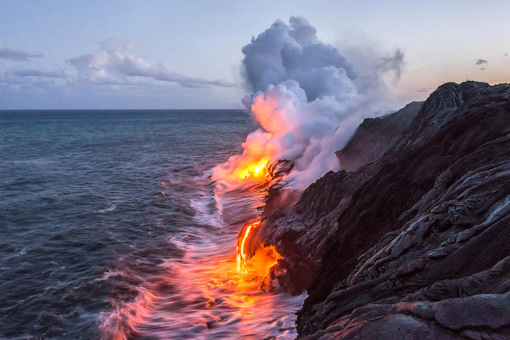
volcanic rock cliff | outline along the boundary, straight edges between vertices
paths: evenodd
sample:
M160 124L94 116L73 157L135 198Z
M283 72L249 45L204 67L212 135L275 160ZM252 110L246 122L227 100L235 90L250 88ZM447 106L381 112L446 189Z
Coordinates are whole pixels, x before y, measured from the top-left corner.
M274 244L284 257L270 274L279 287L297 294L306 287L309 295L298 315L297 328L302 339L510 339L510 85L491 85L475 82L466 82L461 84L449 83L440 86L422 105L418 103L400 115L401 125L397 124L397 114L366 123L360 136L337 155L349 164L346 171L330 172L307 189L293 208L276 210L264 219L258 238L267 244ZM382 133L378 126L393 127L394 135ZM369 155L361 155L357 160L355 154L363 151L366 144Z

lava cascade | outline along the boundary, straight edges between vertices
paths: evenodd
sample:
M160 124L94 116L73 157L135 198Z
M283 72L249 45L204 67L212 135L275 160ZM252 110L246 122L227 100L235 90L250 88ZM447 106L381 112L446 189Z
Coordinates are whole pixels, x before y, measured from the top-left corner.
M256 242L252 242L254 231L261 225L261 220L245 225L238 238L236 250L236 263L238 272L251 275L250 276L264 279L273 265L276 265L281 256L273 245L265 246Z

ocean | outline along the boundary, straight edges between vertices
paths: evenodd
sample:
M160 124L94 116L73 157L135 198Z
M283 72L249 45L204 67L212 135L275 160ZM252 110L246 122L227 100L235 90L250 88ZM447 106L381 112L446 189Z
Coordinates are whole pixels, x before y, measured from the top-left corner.
M247 134L256 128L248 112L238 110L127 110L123 111L0 111L0 325L0 338L4 339L290 339L295 337L294 314L305 298L264 292L252 281L235 270L236 238L243 224L253 220L260 213L263 191L254 189L225 193L219 196L211 179L211 169L242 150L241 145Z

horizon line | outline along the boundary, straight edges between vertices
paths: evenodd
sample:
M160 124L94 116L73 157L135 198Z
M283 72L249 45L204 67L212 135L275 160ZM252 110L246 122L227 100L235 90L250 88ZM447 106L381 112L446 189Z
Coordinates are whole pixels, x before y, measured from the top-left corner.
M220 110L227 111L249 111L244 108L228 108L208 109L200 108L194 109L196 108L170 109L128 109L122 108L124 109L0 109L0 112L17 111L222 111Z

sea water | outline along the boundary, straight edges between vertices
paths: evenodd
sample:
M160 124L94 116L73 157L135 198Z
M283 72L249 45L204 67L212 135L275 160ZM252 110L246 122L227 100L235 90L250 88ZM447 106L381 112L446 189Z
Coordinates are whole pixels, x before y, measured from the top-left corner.
M0 339L290 339L295 337L294 314L305 298L263 292L256 281L235 271L236 238L243 224L257 217L263 204L263 191L252 188L219 195L211 178L211 168L241 151L241 142L255 127L248 113L240 110L176 110L134 111L0 111L0 296Z

